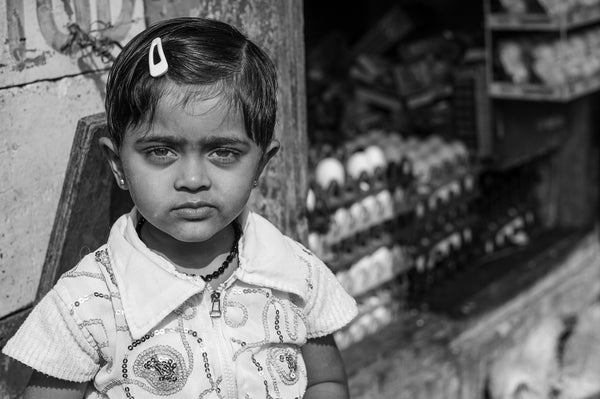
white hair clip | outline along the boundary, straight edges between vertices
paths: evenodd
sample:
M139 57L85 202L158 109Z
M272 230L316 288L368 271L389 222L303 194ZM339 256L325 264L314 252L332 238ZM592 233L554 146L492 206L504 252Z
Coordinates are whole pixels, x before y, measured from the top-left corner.
M152 77L158 77L164 75L168 70L168 64L163 50L161 38L157 37L152 41L149 52L149 72ZM158 63L155 63L154 56L155 48L157 49L160 59Z

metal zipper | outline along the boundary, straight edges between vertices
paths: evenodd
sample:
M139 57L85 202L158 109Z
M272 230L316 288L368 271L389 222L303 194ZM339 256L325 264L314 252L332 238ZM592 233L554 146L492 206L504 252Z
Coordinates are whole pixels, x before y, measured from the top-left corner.
M220 318L222 314L220 298L221 294L219 291L214 291L210 294L211 298L211 309L209 313L209 316L214 319L216 318Z
M209 313L212 323L213 329L212 333L215 340L215 348L219 358L220 368L224 378L223 383L223 387L227 398L237 398L237 393L235 377L229 366L232 354L224 340L223 330L223 326L221 302L222 292L233 284L233 279L221 284L215 291L211 287L207 285L210 293L211 305Z

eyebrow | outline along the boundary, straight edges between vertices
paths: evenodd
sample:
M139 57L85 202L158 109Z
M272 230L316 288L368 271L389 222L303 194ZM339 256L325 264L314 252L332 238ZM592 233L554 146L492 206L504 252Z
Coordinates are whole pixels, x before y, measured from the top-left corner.
M249 146L250 144L249 139L243 139L235 137L212 136L208 136L197 141L202 146L213 147L231 145L240 145ZM188 143L188 140L177 136L165 135L144 135L136 140L134 144L145 144L155 142L157 142L174 145L184 145Z

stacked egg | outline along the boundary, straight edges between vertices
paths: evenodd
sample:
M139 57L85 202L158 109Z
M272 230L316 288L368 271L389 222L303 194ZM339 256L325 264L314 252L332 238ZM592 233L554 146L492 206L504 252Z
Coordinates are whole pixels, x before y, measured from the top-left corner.
M314 173L306 204L310 219L309 247L332 268L343 287L360 302L371 303L383 292L402 287L400 297L406 297L408 277L416 264L422 263L421 270L431 269L432 255L422 256L414 252L416 233L421 232L427 213L473 190L474 182L471 174L464 174L470 167L469 153L463 142L449 141L435 135L424 138L404 137L395 133L373 131L346 143L339 149L326 148L320 156L314 156ZM380 305L365 306L361 314L348 329L339 334L341 342L348 344L380 328L392 320L391 307ZM456 231L446 232L447 237L438 241L434 250L444 255L465 242L463 228L470 232L468 228L462 226ZM394 306L401 306L397 301Z

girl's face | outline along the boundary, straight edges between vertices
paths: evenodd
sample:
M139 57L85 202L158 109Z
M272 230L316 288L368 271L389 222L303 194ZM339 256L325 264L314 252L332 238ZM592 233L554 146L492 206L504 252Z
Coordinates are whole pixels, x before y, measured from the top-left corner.
M134 203L154 235L163 236L163 239L189 243L208 242L240 215L249 199L254 180L258 178L264 164L261 149L247 136L241 114L230 110L220 96L205 100L192 100L184 108L176 96L172 94L160 99L152 125L139 126L126 132L118 155L117 166L125 182Z

